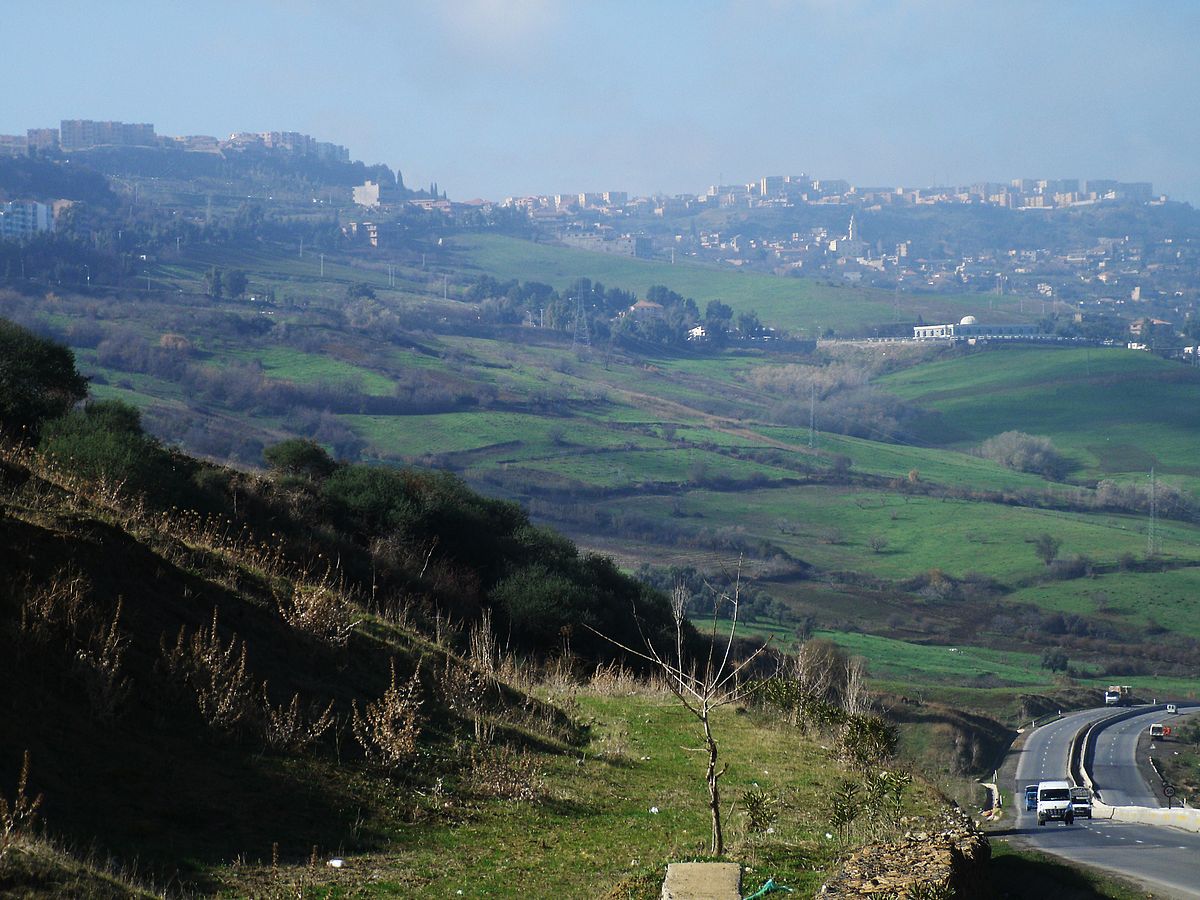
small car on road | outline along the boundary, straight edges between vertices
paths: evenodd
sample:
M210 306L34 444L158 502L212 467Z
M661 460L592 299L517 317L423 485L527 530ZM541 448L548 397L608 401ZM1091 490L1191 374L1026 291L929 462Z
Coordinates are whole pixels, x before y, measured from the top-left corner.
M1037 809L1038 789L1038 784L1033 784L1025 786L1025 797L1026 811L1033 811Z

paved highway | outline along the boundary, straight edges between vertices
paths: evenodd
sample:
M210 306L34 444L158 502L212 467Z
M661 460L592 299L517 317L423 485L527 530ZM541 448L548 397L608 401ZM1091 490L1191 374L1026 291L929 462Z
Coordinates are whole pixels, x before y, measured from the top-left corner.
M1161 708L1136 717L1097 728L1094 753L1089 756L1089 770L1104 803L1115 806L1122 805L1157 807L1163 805L1134 763L1138 740L1152 723L1161 722L1169 725L1175 717L1168 715ZM1195 709L1196 704L1180 704L1181 711Z
M1039 828L1034 812L1025 811L1024 786L1042 780L1067 778L1069 746L1075 733L1088 724L1112 714L1113 710L1101 708L1073 713L1029 733L1022 750L1016 752L1016 776L1013 783L1015 822L1008 834L1045 852L1131 878L1151 886L1159 895L1193 900L1200 897L1200 835L1171 828L1097 820L1076 819L1071 827L1053 822ZM1130 754L1126 767L1133 768L1133 758Z

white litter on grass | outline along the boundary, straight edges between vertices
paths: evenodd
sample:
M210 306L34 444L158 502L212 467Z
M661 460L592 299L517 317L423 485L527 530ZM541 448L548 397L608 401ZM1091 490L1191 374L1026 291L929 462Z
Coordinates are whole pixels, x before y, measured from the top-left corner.
M335 868L340 868L344 866L344 860L341 858L333 858L327 861L327 866Z
M659 808L656 806L652 806L649 810L650 813L655 815L659 814Z
M832 839L833 835L829 832L825 832L825 838L828 839Z

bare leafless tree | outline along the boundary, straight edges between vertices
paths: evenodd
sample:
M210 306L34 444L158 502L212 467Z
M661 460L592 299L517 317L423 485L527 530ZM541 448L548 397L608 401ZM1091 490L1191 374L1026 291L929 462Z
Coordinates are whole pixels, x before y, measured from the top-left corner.
M720 802L720 780L728 768L728 763L719 766L719 747L713 732L713 713L719 708L740 702L763 685L761 681L749 681L743 677L748 667L769 648L769 639L740 661L733 659L739 612L742 563L740 559L731 592L713 592L717 595L705 659L693 659L686 653L685 640L686 605L691 593L681 584L677 584L671 594L671 608L674 626L674 647L665 651L656 646L637 622L645 648L641 650L627 646L599 632L597 634L629 653L652 664L661 672L667 685L683 705L699 722L704 735L704 746L697 749L707 755L706 777L712 826L711 852L716 856L724 853L724 844ZM729 628L727 636L719 634L718 616L727 606L729 610Z
M871 700L867 687L865 660L859 655L846 660L846 678L842 701L843 708L849 716L862 716L868 714L871 709Z

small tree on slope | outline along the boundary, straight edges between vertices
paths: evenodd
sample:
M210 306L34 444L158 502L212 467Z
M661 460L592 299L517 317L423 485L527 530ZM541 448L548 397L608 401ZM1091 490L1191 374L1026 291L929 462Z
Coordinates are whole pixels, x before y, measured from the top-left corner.
M712 715L718 708L740 702L762 686L763 682L746 682L741 676L750 664L769 648L769 639L739 663L732 658L737 629L740 600L741 560L731 593L718 593L706 655L702 662L689 660L685 655L684 629L686 605L691 593L682 585L677 585L672 594L671 603L675 629L674 649L662 653L642 631L644 651L629 647L601 634L606 639L630 653L653 664L662 674L671 690L683 705L700 722L706 744L699 750L707 754L706 779L712 825L711 853L718 856L725 852L720 804L720 780L727 770L728 764L719 767L719 747L713 732ZM730 609L728 638L718 636L718 615L727 603Z

